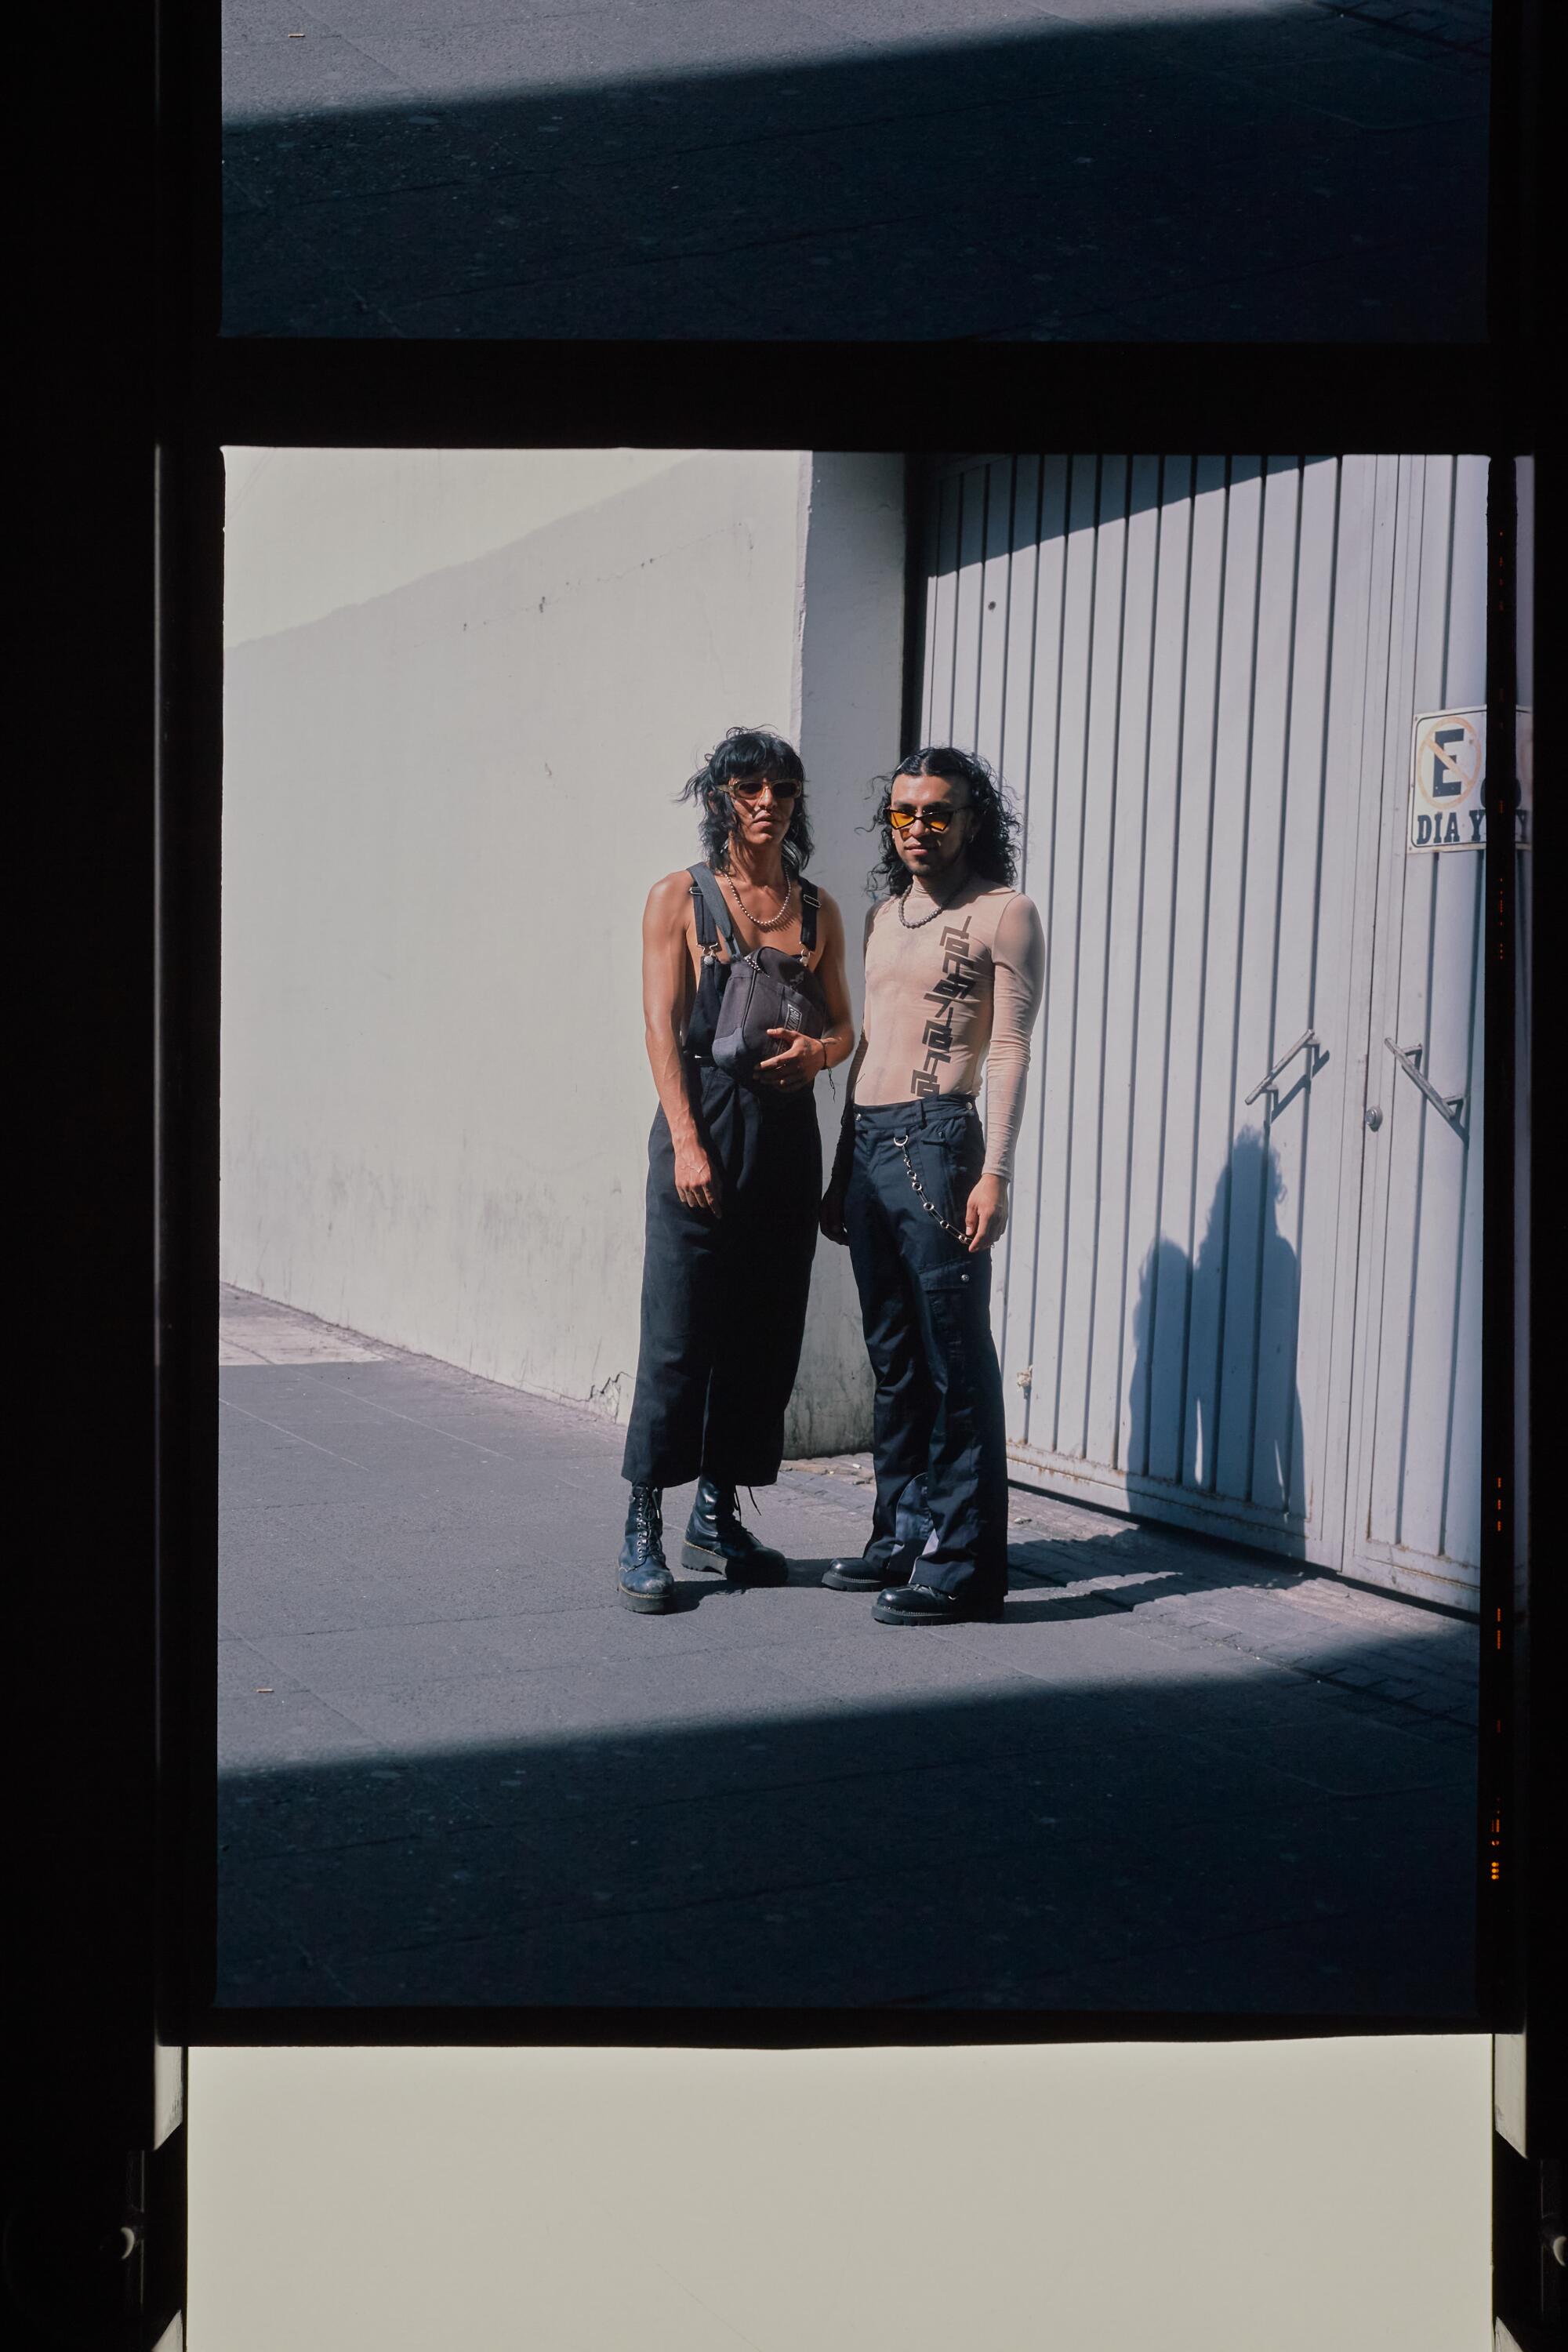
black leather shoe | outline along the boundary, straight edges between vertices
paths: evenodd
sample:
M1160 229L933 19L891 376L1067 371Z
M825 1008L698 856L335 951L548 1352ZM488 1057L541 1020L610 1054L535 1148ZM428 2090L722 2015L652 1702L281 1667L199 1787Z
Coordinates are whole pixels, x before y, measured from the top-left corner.
M738 1581L783 1582L788 1573L784 1555L762 1544L740 1521L735 1489L702 1477L699 1482L682 1546L682 1566L731 1577Z
M655 1486L632 1486L625 1535L617 1564L618 1583L623 1601L634 1611L652 1614L668 1611L674 1605L675 1583L662 1549L661 1491Z
M896 1586L880 1591L871 1612L876 1622L896 1625L922 1625L975 1622L996 1622L1002 1615L1002 1601L973 1601L964 1595L955 1595L913 1580L903 1586Z
M822 1578L824 1587L841 1591L875 1591L907 1584L918 1556L919 1547L905 1545L883 1556L836 1560Z

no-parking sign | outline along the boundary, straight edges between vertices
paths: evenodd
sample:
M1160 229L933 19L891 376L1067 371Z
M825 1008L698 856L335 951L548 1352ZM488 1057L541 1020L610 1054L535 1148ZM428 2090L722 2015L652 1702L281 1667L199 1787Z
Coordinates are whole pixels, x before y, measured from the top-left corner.
M1484 848L1487 715L1484 708L1437 712L1417 717L1414 725L1409 805L1408 849L1415 852ZM1517 712L1514 824L1517 845L1529 846L1532 748L1530 712Z

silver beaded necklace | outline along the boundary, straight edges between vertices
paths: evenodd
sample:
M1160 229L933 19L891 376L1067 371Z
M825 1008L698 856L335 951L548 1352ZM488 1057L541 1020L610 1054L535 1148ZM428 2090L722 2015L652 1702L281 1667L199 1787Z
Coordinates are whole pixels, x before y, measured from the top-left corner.
M721 878L724 881L740 909L759 932L767 932L781 927L790 917L792 883L785 877L784 899L779 912L772 919L763 919L753 913L746 904L732 878L724 874Z
M928 915L910 922L904 910L908 892L897 896L896 904L900 925L907 929L922 928L944 911L951 900L945 899L937 902ZM956 890L952 896L957 896Z

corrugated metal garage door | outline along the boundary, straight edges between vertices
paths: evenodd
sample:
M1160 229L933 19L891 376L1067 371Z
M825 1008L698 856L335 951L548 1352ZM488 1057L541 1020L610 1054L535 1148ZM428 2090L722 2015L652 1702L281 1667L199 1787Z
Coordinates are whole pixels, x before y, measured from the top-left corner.
M1405 855L1409 729L1414 713L1483 698L1482 461L1022 457L957 461L932 488L924 594L922 735L976 747L1004 771L1024 811L1024 881L1047 926L1047 982L996 1312L1016 1474L1453 1600L1472 1580L1478 1533L1475 1287L1479 1268L1479 936L1480 856ZM1442 1120L1382 1045L1384 1027L1466 1105L1458 1123Z

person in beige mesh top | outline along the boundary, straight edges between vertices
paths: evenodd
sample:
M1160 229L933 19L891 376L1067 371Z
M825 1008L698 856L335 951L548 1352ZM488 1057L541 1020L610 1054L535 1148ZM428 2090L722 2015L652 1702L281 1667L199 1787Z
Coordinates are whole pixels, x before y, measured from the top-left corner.
M1045 938L1035 905L1015 887L1016 821L1000 779L972 752L929 746L904 761L888 782L879 814L883 854L872 885L886 887L865 924L865 1020L850 1073L838 1153L821 1210L822 1232L849 1247L876 1385L873 1442L876 1484L872 1534L859 1560L837 1561L823 1580L838 1591L876 1591L873 1616L889 1625L937 1623L998 1615L1007 1586L1005 1436L1000 1371L989 1325L990 1252L1006 1227L1011 1171L1045 968ZM975 1101L984 1073L987 1110L984 1126Z

